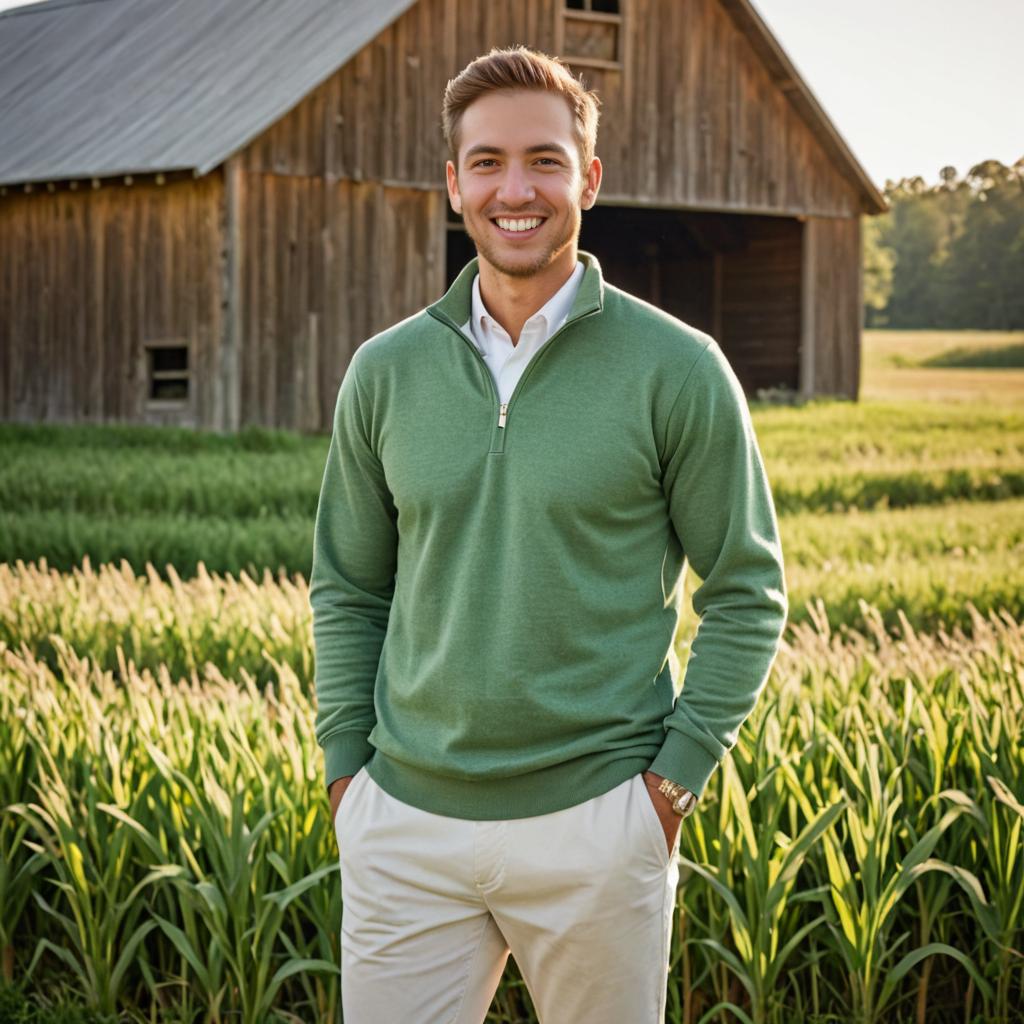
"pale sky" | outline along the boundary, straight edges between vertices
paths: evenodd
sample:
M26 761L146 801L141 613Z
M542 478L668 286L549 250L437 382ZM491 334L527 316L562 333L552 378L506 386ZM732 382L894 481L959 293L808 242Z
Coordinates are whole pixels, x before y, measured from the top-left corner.
M1024 0L776 0L751 0L852 151L877 186L883 188L886 180L917 175L934 184L943 165L953 165L961 175L983 159L997 159L1009 166L1024 155Z
M1009 166L1024 155L1024 0L753 0L754 4L850 148L879 189L890 179L919 175L930 183L937 182L940 168L952 164L960 174L983 159L996 158ZM21 5L25 0L0 0L0 10Z

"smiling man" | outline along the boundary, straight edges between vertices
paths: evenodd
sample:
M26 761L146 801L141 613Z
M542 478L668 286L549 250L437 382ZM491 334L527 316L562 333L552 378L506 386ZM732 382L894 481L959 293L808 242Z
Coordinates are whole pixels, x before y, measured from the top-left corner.
M447 85L443 110L448 194L478 252L440 300L359 346L341 384L316 518L311 588L316 659L317 739L323 748L342 879L342 1001L347 1023L481 1024L511 952L543 1024L652 1024L663 1021L681 828L757 701L774 658L788 608L773 500L742 391L716 340L604 281L597 258L576 248L583 212L595 204L603 170L595 152L599 103L561 62L521 47L480 56ZM700 623L678 699L667 659L679 617L673 596L688 559L703 582L692 597Z

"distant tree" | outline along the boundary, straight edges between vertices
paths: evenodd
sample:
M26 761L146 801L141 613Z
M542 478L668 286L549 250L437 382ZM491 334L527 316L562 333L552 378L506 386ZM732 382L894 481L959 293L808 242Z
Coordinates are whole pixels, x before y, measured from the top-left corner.
M963 234L967 208L971 201L971 191L966 181L958 179L956 167L946 166L939 171L940 183L930 194L938 210L943 223L943 233L939 248L932 258L935 292L930 310L931 323L951 326L957 318L957 306L956 287L953 278L955 268L951 256L954 241Z
M951 302L956 306L951 320L956 326L996 329L1013 329L1024 326L1024 158L1009 169L997 161L986 161L971 168L966 177L973 201L966 207L963 229L951 246L948 278Z
M866 220L864 228L864 287L865 321L870 325L905 327L1024 329L1024 157L1009 168L994 160L981 161L960 180L954 167L941 168L937 185L928 186L920 176L886 182L885 194L891 209L885 214Z
M929 318L939 298L939 282L936 268L941 264L943 251L946 245L946 224L940 207L934 201L934 194L919 177L899 182L887 197L891 208L887 222L879 226L882 243L893 252L895 261L892 291L887 309L888 323L895 327L917 326Z
M880 219L876 217L864 219L862 235L863 253L862 257L864 302L865 306L865 322L868 327L883 326L888 322L884 312L891 296L893 280L893 269L895 265L895 252L882 243Z

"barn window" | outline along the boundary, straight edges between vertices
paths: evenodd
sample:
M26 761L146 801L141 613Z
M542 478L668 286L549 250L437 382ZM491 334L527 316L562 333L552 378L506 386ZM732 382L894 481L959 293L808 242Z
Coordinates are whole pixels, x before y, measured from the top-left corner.
M186 404L189 398L190 381L188 344L181 340L148 342L145 344L146 360L147 402L153 404Z
M621 0L566 0L560 12L557 28L557 52L568 62L575 65L614 69L622 68L623 34Z

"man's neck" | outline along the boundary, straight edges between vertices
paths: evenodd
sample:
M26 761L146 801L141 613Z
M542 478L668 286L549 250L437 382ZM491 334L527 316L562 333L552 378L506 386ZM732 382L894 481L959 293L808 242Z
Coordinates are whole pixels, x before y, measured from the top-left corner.
M520 277L503 274L484 259L479 259L480 295L489 315L495 319L509 335L513 345L517 344L522 329L527 319L535 313L568 281L577 264L577 247L572 246L545 269L528 277Z

